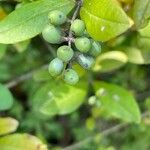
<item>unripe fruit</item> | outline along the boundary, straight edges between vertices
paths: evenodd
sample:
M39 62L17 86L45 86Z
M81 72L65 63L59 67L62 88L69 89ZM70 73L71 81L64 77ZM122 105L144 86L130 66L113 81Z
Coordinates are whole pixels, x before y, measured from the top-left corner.
M67 46L62 46L58 48L57 53L57 57L62 60L62 61L67 62L72 59L72 58L74 54L74 53L71 47Z
M77 72L72 69L67 69L64 74L64 80L67 84L74 85L79 81L79 77L77 73Z
M85 69L90 70L93 66L95 62L94 58L83 54L79 54L81 55L78 55L77 60L80 65Z
M92 46L90 50L89 49L89 54L95 57L99 55L101 52L101 46L99 42L92 40Z
M79 19L77 19L73 21L71 25L71 31L77 36L82 36L84 34L85 28L85 23L81 20Z
M65 14L62 12L58 10L55 10L51 12L48 14L48 17L50 21L50 23L57 26L58 25L60 25L66 22L67 18Z
M48 42L52 44L59 44L60 43L62 38L61 35L61 31L59 29L52 25L47 25L42 32L42 35L44 39Z
M60 58L57 58L53 59L50 63L48 68L49 72L53 78L54 77L55 77L61 74L63 70L64 66L62 60L58 59Z
M85 37L80 37L82 38L76 38L75 41L75 45L77 49L81 52L86 53L90 50L91 46L91 43L89 39Z

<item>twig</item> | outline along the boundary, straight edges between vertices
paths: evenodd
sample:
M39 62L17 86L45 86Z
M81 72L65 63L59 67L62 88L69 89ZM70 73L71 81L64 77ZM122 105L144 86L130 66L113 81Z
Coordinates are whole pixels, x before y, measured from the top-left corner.
M95 135L107 136L124 128L128 126L130 124L126 123L121 123L119 124L114 126L109 128L109 129L104 130L101 132ZM84 140L79 142L67 147L62 149L63 150L77 150L77 148L79 148L83 145L93 140L95 136L91 136L89 137ZM150 115L150 111L148 111L142 114L142 118L146 117L146 116Z
M77 4L76 10L75 11L70 22L71 23L75 20L78 15L81 5L82 7L83 0L79 0L79 2ZM68 39L68 44L71 48L71 44L73 36L71 29L70 28L68 37L69 41Z
M11 88L26 80L32 77L35 72L41 70L43 70L44 68L44 70L48 68L48 64L44 65L38 69L33 70L16 78L17 79L12 79L14 80L10 81L4 85L8 88Z
M70 21L70 24L74 23L73 22L76 18L77 17L80 10L81 5L82 7L83 0L79 0L77 4L77 6ZM74 42L73 34L71 30L71 27L70 27L68 35L68 37L64 37L64 40L68 41L68 46L71 47L71 43ZM67 64L67 67L70 68L72 67L72 64L70 60Z

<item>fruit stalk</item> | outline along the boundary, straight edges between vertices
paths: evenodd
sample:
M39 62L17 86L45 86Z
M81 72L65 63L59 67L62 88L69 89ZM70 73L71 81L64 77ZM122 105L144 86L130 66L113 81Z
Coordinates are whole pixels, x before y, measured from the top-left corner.
M70 21L71 25L72 23L77 17L80 10L81 5L82 7L83 0L79 0L77 4L77 6L75 10L71 19L71 23ZM69 31L68 39L72 39L73 37L73 35L71 29ZM71 46L72 40L68 40L68 46L72 47Z

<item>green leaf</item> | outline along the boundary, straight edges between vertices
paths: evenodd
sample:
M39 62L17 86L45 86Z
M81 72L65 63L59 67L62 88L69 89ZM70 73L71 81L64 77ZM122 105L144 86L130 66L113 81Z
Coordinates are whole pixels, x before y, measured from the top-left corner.
M141 34L141 36L145 37L150 38L150 20L148 24L145 28L144 28L140 30L139 29L139 33Z
M106 41L115 37L119 35L124 32L132 25L130 21L131 21L120 6L116 0L84 0L83 6L80 13L82 19L85 21L88 33L90 34L90 36L96 40L101 41Z
M30 40L26 40L18 43L13 44L13 45L17 51L21 53L21 52L25 51L28 47L30 43Z
M3 150L47 150L47 146L44 144L37 138L28 134L11 134L13 135L8 135L4 137L1 137L0 140L0 149Z
M83 102L86 95L86 83L83 83L81 82L75 86L70 86L66 84L59 81L60 82L56 82L52 81L46 84L45 84L38 90L37 91L33 97L34 104L34 108L37 112L40 109L43 114L50 115L50 116L58 114L62 115L70 113L77 109Z
M102 72L107 72L112 71L121 67L126 63L127 63L128 59L128 58L124 52L118 51L109 51L111 52L106 52L100 55L96 58L96 62L94 67L93 70L97 72L99 71Z
M49 73L48 70L39 70L41 71L36 71L33 75L33 79L37 82L42 82L50 80L52 78Z
M0 22L0 43L4 43L8 44L26 40L31 38L35 36L41 32L46 24L48 23L48 18L47 16L49 12L53 10L58 9L62 11L67 15L74 6L74 1L72 0L38 0L40 1L33 2L25 5L19 8L14 11Z
M142 49L149 50L150 52L150 38L143 37L140 36L137 38L138 46L141 50Z
M0 111L1 111L5 110L10 109L13 104L13 98L10 92L4 85L0 84Z
M150 62L150 50L148 50L142 49L142 50L135 47L126 47L124 51L128 57L129 62L136 64L149 64Z
M141 116L138 105L137 105L136 101L131 93L126 90L123 88L116 85L103 82L95 82L94 85L94 87L96 91L98 97L101 104L101 108L102 108L107 112L109 116L112 116L123 120L128 122L132 122L139 123L141 120Z
M1 83L3 81L7 82L6 81L10 79L11 75L10 71L11 73L11 71L7 63L2 61L0 63L0 79Z
M17 128L19 123L18 122L18 121L12 118L6 117L8 118L0 118L0 135L2 135L10 133L16 131Z
M148 20L150 17L150 0L143 0L145 1L141 0L135 0L133 12L133 16L135 23L135 24L137 28L141 28L146 25Z
M0 59L4 56L7 48L7 45L3 44L0 44Z

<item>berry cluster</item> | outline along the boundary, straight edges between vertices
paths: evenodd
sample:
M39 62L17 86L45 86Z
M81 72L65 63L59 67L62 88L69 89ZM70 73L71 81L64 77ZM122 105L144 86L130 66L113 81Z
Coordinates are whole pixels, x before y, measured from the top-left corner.
M66 32L69 33L68 37L64 37L66 33L62 31L61 30L60 26L64 24L66 22L67 24L67 16L62 12L57 10L53 10L55 11L50 12L48 16L50 23L50 24L46 26L42 32L42 35L44 39L48 42L52 44L59 44L63 42L68 42L68 44L62 46L58 48L57 53L57 58L54 59L50 62L49 67L49 73L50 73L52 77L56 77L62 75L65 82L71 85L75 84L79 81L79 77L76 71L72 69L71 63L75 61L81 65L84 69L90 70L94 64L95 60L94 57L96 57L101 51L101 46L99 42L95 41L87 34L85 24L82 20L78 19L71 21L71 25L68 32L67 30ZM72 46L69 43L73 43ZM70 34L71 32L71 36L70 38Z

